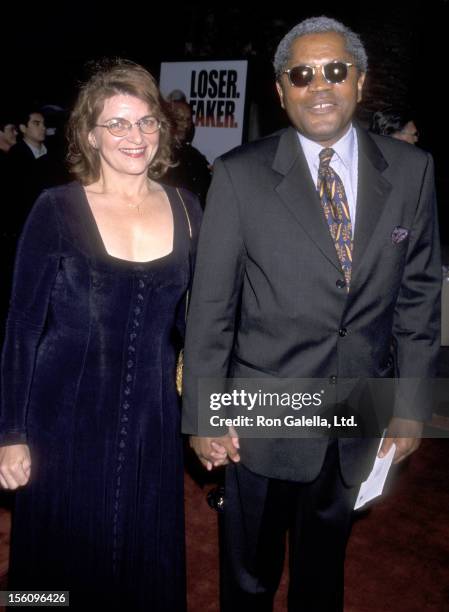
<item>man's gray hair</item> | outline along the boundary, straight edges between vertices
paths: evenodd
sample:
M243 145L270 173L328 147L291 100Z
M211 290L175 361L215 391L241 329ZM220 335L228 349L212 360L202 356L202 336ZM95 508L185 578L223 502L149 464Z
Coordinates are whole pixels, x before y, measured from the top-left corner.
M366 52L363 44L359 36L339 21L323 16L309 18L299 23L288 32L280 42L275 53L273 64L277 80L279 80L289 61L293 42L298 38L305 35L331 32L335 32L343 36L345 43L346 51L351 55L358 70L362 72L366 72L368 67L368 61Z

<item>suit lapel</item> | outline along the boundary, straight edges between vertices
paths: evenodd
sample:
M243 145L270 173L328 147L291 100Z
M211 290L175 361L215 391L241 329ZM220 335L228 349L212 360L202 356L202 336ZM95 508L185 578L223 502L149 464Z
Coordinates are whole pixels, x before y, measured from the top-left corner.
M353 252L352 281L357 280L357 273L361 263L365 258L366 251L369 244L374 239L376 226L381 215L392 186L381 174L388 165L377 146L367 132L357 127L358 149L358 178L357 201L357 213L354 238Z
M296 132L293 128L288 128L281 136L272 169L284 176L275 189L281 199L304 230L330 262L341 272L341 268L332 238L322 210L320 201Z
M320 201L296 132L292 127L281 134L272 169L284 176L275 189L281 199L301 226L325 256L341 274L341 266L322 210ZM381 174L388 165L375 143L366 131L357 127L358 149L358 170L357 215L354 239L352 281L356 280L357 272L364 258L368 245L375 235L375 229L384 207L392 186Z

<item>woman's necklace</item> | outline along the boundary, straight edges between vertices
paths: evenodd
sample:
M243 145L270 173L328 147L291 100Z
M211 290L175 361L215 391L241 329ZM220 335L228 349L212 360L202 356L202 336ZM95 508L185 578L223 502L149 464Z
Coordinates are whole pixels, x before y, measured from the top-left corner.
M140 207L148 197L149 195L148 191L143 198L136 204L132 203L127 203L127 207L132 209L136 209L140 215L141 214L142 214Z
M140 208L142 204L143 204L150 194L149 191L149 183L147 180L146 187L146 192L144 196L137 204L133 203L127 203L127 207L129 208L136 209L139 214L143 214Z

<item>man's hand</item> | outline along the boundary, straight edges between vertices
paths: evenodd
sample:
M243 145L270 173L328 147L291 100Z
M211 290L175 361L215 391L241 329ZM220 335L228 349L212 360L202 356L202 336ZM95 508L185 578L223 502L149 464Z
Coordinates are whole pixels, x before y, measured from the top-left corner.
M237 462L241 459L238 450L239 446L238 437L235 431L230 429L229 433L223 436L215 438L192 436L190 438L190 445L194 450L203 466L209 471L214 467L218 467L222 465L226 465L230 461Z
M26 444L18 444L0 447L0 485L6 489L16 489L20 486L26 485L30 477L31 469L31 462L29 448Z
M420 445L423 427L422 422L394 417L390 421L385 438L379 451L378 456L380 458L384 457L390 449L393 443L396 445L396 449L393 461L396 464L402 461L408 456L418 449Z

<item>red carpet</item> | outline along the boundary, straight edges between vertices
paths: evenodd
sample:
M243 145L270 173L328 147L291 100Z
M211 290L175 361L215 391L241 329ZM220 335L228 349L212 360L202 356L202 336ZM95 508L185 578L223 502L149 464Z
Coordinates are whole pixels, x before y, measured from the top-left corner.
M348 549L346 568L346 612L449 612L449 439L423 440L421 448L396 474L389 484L389 493L371 509L358 514ZM216 513L206 503L206 493L212 486L215 477L194 468L195 479L186 474L186 504L189 612L218 612L218 553ZM7 568L9 533L9 511L0 508L0 588L4 588L4 574ZM275 612L286 611L285 602L287 578L285 572L276 602ZM206 483L202 487L197 484L198 479Z
M347 554L346 571L345 612L449 612L449 439L427 439L405 465L397 468L394 476L387 485L390 492L370 509L359 513L355 522ZM187 475L186 480L186 497L188 564L189 612L218 612L218 557L216 513L207 506L205 496L211 485L201 488ZM285 572L276 602L275 612L285 612L287 578Z

